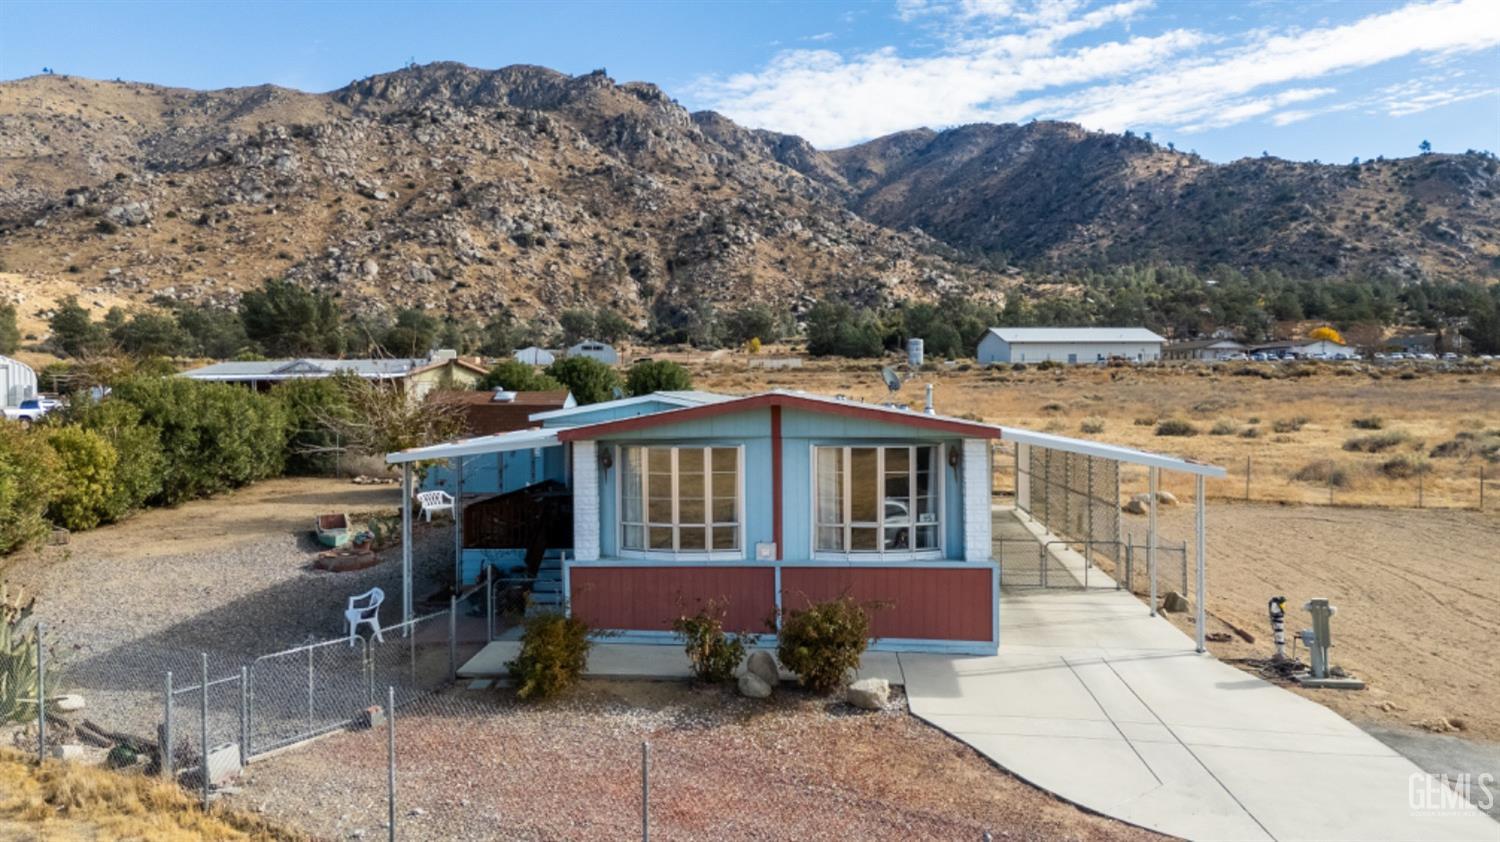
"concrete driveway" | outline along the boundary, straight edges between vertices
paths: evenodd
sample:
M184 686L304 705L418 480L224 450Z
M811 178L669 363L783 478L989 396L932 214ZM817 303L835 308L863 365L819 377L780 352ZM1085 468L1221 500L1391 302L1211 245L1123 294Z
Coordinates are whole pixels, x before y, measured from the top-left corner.
M1009 590L1002 595L1000 655L989 657L900 654L899 660L912 712L970 745L1016 775L1091 810L1190 840L1500 840L1500 825L1466 802L1439 804L1438 791L1416 765L1328 709L1193 650L1191 640L1128 593L1099 587L1106 579L1098 573L1092 590Z

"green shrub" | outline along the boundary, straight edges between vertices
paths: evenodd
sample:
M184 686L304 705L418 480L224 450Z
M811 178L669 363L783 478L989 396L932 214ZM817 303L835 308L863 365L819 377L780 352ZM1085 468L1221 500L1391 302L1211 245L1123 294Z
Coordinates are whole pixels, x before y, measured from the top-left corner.
M809 309L805 316L808 353L814 356L839 356L855 358L880 356L883 352L885 330L874 310L855 307L841 301L821 300Z
M115 496L114 484L118 459L115 449L102 435L78 426L63 426L46 431L47 441L57 456L60 465L59 484L49 500L48 516L53 522L70 530L82 530L94 528L104 519L109 503Z
M1065 405L1059 402L1050 402L1041 406L1041 411L1049 414L1062 412L1066 409Z
M142 423L142 413L137 407L124 401L111 399L98 402L75 399L69 410L69 419L81 427L99 434L114 448L117 458L110 496L101 512L103 522L115 522L145 505L146 501L159 493L163 485L164 460L156 428Z
M117 384L109 400L129 402L140 410L143 424L156 430L164 457L162 489L152 500L172 505L280 474L285 460L286 422L279 401L234 385L199 382L182 378L134 378Z
M620 378L613 368L597 360L586 357L568 357L555 362L545 370L548 376L570 389L577 403L582 405L606 401L612 399L614 390L621 386Z
M1373 453L1380 453L1396 448L1414 441L1408 432L1394 430L1366 436L1355 437L1344 441L1343 450L1354 452Z
M1177 436L1181 437L1197 435L1198 430L1192 423L1179 419L1166 419L1157 423L1155 430L1155 436Z
M348 397L337 378L287 380L275 386L268 394L279 403L286 423L286 450L285 471L291 474L314 475L331 473L337 463L336 449L343 444L328 423L331 419L349 417L352 411Z
M50 527L44 515L49 500L57 488L60 463L41 431L30 431L16 424L0 423L0 555L38 543L49 533Z
M1239 436L1243 438L1252 439L1261 437L1263 434L1261 427L1251 426L1245 428L1239 432Z
M685 651L695 675L702 681L709 683L720 683L732 680L749 647L754 645L755 636L744 634L725 634L723 628L724 609L715 602L711 601L694 615L678 617L672 624L672 630L683 638Z
M1221 420L1216 422L1210 430L1210 435L1217 436L1222 436L1233 435L1238 432L1238 428L1236 424L1228 420Z
M522 699L544 699L553 697L573 687L582 678L591 644L588 625L579 618L558 613L542 613L525 619L520 651L515 659L506 665L516 684L517 694Z
M837 599L811 605L805 610L791 612L784 617L779 636L777 656L781 664L798 676L801 684L817 693L829 694L843 687L849 674L859 666L861 656L869 643L870 621L866 608L845 595Z
M1094 417L1090 417L1084 419L1080 424L1080 431L1087 434L1095 434L1102 433L1105 428L1105 422L1102 418Z
M692 389L691 377L685 368L675 362L664 360L644 360L629 368L626 379L626 391L632 395L643 395L659 391L683 391Z
M1304 466L1292 475L1293 481L1312 483L1322 485L1330 485L1342 489L1347 489L1353 486L1353 474L1349 469L1330 460L1320 460Z
M1429 473L1431 469L1430 463L1418 456L1400 454L1384 462L1378 467L1382 474L1391 479L1407 479Z
M1351 424L1354 428L1366 430L1379 430L1383 428L1384 424L1383 419L1378 416L1367 416L1352 419Z
M1154 416L1142 416L1134 419L1132 423L1136 426L1143 426L1147 427L1156 425L1158 419Z
M533 366L518 360L511 359L502 361L490 369L476 384L476 389L486 391L501 389L509 391L545 391L561 389L563 385L552 378L540 372Z
M1311 420L1304 416L1299 416L1288 419L1278 419L1273 421L1272 426L1273 432L1284 434L1294 433L1299 431Z

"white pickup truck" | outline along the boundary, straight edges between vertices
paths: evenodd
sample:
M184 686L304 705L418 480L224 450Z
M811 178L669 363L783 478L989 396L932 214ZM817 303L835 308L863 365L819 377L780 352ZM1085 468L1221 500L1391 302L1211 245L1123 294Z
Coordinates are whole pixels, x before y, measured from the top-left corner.
M60 401L50 398L41 397L22 400L18 407L7 407L3 410L5 419L11 421L17 421L25 425L30 425L61 405Z

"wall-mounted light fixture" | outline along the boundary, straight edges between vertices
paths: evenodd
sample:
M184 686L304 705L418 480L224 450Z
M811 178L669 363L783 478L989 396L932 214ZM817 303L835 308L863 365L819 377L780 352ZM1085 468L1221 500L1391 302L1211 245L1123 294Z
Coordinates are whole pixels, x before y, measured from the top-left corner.
M612 454L612 450L608 447L599 449L598 458L599 466L602 472L608 472L612 466L613 462Z
M961 454L959 448L955 445L950 445L948 452L948 464L955 469L959 467L961 460Z

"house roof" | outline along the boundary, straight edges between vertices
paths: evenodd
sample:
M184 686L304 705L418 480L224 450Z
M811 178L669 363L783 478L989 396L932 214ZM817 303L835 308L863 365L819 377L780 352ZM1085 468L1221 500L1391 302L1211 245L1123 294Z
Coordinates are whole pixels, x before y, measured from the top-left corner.
M427 364L428 360L414 358L362 359L302 358L290 360L233 361L218 363L182 372L181 376L202 380L224 381L277 380L327 377L341 371L347 371L367 379L401 379Z
M689 407L731 400L735 397L704 391L657 391L649 394L622 398L602 403L596 403L537 413L530 416L531 421L544 421L558 419L565 419L572 416L596 412L605 406L614 407L628 407L651 402L664 403L680 407Z
M1001 440L1054 449L1135 464L1215 478L1227 476L1224 468L1202 462L1088 440L1074 438L1010 427L1001 427Z
M489 435L534 427L530 416L537 411L564 409L573 405L571 394L566 388L561 390L506 392L510 399L497 401L495 391L455 390L436 391L429 395L428 400L459 406L464 415L468 431L475 435Z
M1171 343L1167 346L1167 350L1195 350L1220 346L1232 346L1236 348L1245 348L1246 346L1236 340L1224 338L1218 339L1208 339Z
M1164 338L1147 329L1138 327L1080 327L1066 328L1044 327L992 327L987 331L1008 343L1105 343L1130 342L1165 343Z
M530 428L489 435L477 436L389 453L386 458L387 464L401 464L422 461L446 459L468 456L557 446L559 442L556 429Z
M1314 345L1320 342L1328 342L1334 345L1341 346L1345 344L1329 339L1321 339L1306 338L1293 340L1282 340L1258 344L1252 347L1255 351L1299 348Z
M716 401L645 415L559 429L559 441L583 440L704 417L709 417L760 408L783 407L863 418L981 438L998 438L1000 428L979 422L912 411L904 407L892 407L804 393L778 390L741 397L727 398L715 395Z
M467 369L472 372L482 375L487 374L489 369L484 366L480 362L460 357L450 357L445 359L435 359L410 371L409 374L413 375L444 367L450 364Z

